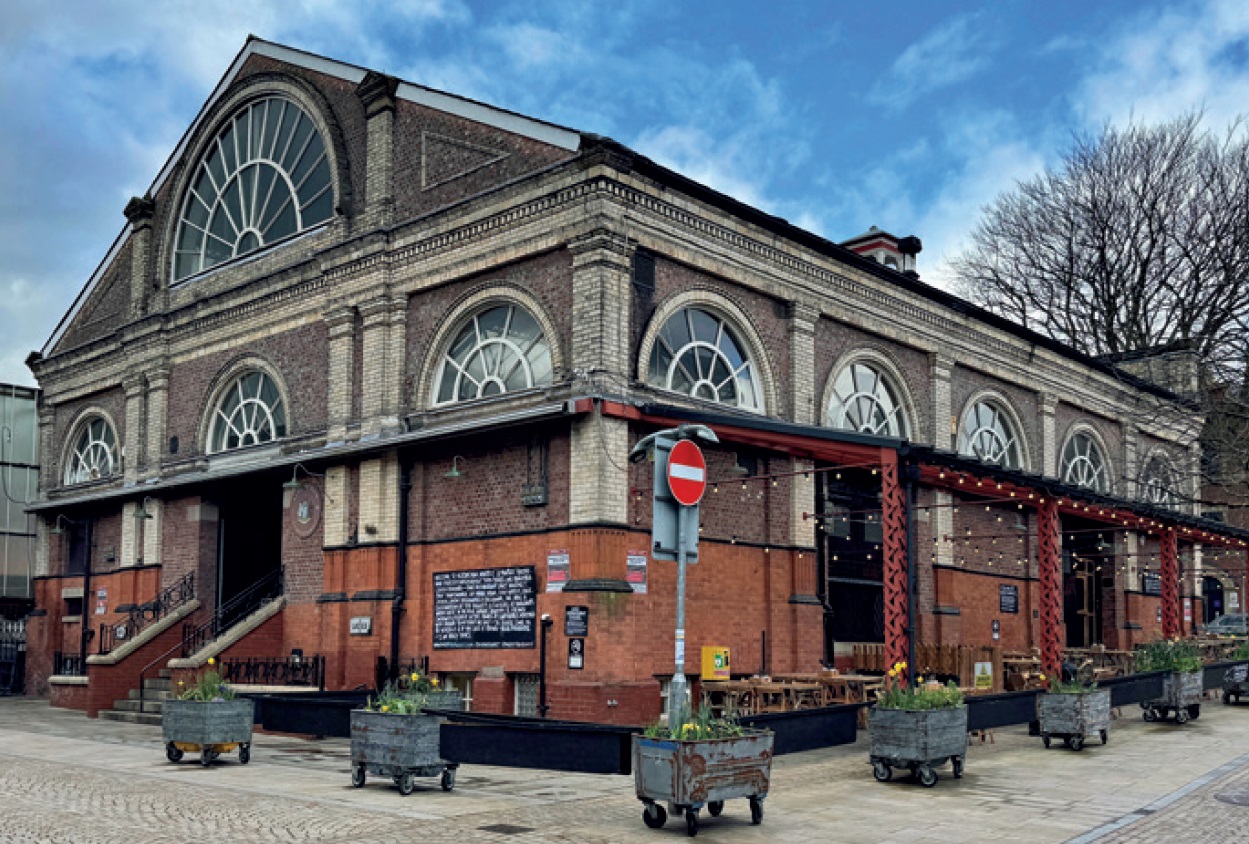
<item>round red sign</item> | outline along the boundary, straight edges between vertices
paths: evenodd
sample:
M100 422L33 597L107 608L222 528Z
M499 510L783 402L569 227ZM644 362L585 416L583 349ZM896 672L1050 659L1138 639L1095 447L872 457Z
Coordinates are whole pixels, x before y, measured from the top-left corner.
M706 486L706 466L704 456L696 444L689 440L681 440L674 445L668 459L667 475L669 487L675 499L681 504L687 506L697 505L704 493Z

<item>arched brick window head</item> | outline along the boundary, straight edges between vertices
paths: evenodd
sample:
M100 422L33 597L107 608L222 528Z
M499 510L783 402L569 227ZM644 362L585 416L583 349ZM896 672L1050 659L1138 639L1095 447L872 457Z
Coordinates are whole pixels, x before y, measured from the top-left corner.
M269 376L260 371L250 371L235 379L222 393L213 413L208 439L208 453L216 453L270 442L286 436L287 424L283 401L277 386Z
M726 320L705 310L691 307L682 309L668 319L656 338L650 360L648 379L650 385L701 399L756 412L762 411L763 405L758 375L741 342Z
M525 309L513 304L494 304L470 316L456 334L441 362L435 385L434 404L445 404L488 397L530 388L551 385L553 376L552 356L548 341L538 323Z
M1173 508L1178 504L1175 474L1164 457L1156 455L1148 460L1141 474L1140 487L1140 496L1143 501L1159 506Z
M878 435L902 438L909 437L910 425L899 399L900 391L887 375L867 362L856 361L843 368L835 379L826 419L830 427Z
M1062 461L1062 478L1064 482L1099 492L1109 492L1111 485L1105 457L1100 447L1091 434L1081 431L1072 436L1064 449Z
M1005 411L992 401L978 401L967 410L960 425L958 448L960 454L974 457L984 462L994 464L1013 469L1021 468L1022 461L1018 435Z
M72 453L67 463L64 478L65 485L80 484L109 477L115 473L119 464L117 457L117 440L113 429L103 417L97 416L88 420L82 425Z

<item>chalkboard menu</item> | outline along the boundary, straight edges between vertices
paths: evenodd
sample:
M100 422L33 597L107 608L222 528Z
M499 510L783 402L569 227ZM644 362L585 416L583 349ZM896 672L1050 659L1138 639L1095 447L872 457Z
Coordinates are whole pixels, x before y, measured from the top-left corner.
M1019 612L1018 589L1018 585L1006 585L1004 584L999 586L999 590L1000 612L1005 613L1017 614Z
M1145 595L1162 595L1161 584L1161 577L1159 573L1144 572L1142 575L1142 590Z
M536 643L536 582L535 567L529 566L434 573L434 649L484 648L534 648Z

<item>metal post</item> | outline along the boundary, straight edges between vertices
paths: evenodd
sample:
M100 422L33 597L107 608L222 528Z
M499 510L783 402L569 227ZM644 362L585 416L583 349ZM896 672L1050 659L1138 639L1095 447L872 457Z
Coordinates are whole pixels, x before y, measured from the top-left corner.
M675 671L669 687L668 710L668 727L675 734L682 722L682 716L687 707L688 692L684 670L685 660L685 620L686 562L685 531L686 514L689 508L681 506L677 521L677 545L678 551L677 574L675 649Z
M550 614L544 614L541 619L540 665L539 678L539 698L538 713L540 718L546 718L549 707L547 703L547 687L546 672L548 631L553 624Z

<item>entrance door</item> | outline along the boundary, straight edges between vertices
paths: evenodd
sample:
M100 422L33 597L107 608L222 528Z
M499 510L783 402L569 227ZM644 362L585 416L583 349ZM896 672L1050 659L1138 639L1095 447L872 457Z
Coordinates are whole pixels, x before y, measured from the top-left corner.
M226 607L255 584L273 575L281 568L282 485L268 478L254 478L221 490L219 496L218 591L218 608ZM250 601L244 601L221 617L222 630L227 628L254 608Z
M1064 613L1068 646L1079 648L1088 647L1101 642L1101 624L1099 579L1094 559L1072 554L1067 554L1064 578Z
M1204 614L1203 622L1207 624L1225 613L1225 599L1223 585L1217 577L1205 576L1203 580Z
M831 663L836 642L884 642L883 615L883 530L881 520L880 485L878 476L873 476L866 470L845 469L817 473L817 509L821 516L818 543L822 575L820 585L824 611L825 662Z

